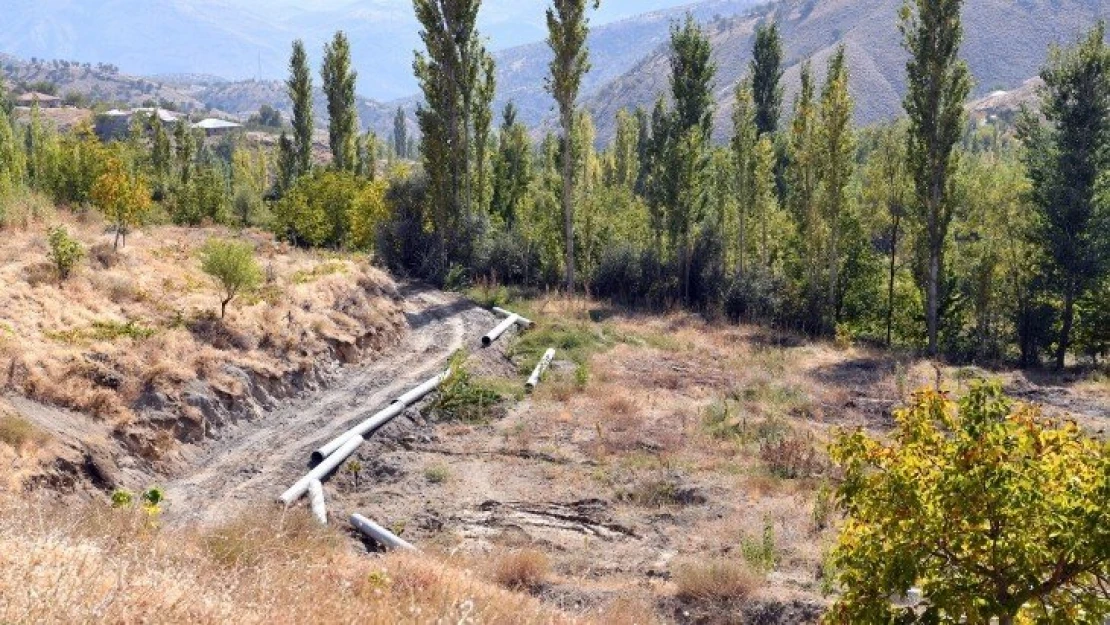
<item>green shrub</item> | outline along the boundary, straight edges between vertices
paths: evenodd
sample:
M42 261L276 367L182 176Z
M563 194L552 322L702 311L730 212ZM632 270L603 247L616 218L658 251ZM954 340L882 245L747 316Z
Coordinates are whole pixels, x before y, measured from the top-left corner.
M432 408L446 419L473 422L482 422L488 420L495 410L501 406L506 396L496 385L480 380L476 380L466 368L465 355L461 351L452 358L450 366L450 374L441 386L438 397Z
M203 271L214 278L219 284L222 291L220 313L221 319L225 318L227 305L241 292L253 289L261 283L263 274L254 256L254 250L250 243L216 239L210 239L201 250L202 267Z
M66 280L76 265L86 254L85 250L81 243L72 237L64 226L59 225L49 229L48 240L50 249L49 258L56 270L60 280Z

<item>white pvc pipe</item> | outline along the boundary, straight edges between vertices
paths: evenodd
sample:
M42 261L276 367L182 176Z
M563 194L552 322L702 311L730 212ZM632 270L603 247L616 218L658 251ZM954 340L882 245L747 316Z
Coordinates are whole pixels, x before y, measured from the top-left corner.
M305 476L281 495L280 501L287 506L304 495L312 481L321 480L333 471L365 441L362 437L356 435L348 440L345 444L325 459Z
M489 346L510 328L517 324L520 319L518 315L514 314L507 318L500 324L481 338L482 344L485 348Z
M393 403L399 403L408 406L423 398L437 388L450 375L448 370L437 375L401 396L394 400Z
M355 436L364 436L375 431L403 412L408 406L403 403L393 403L386 408L376 413L353 428L339 435L312 453L313 462L320 462L329 456Z
M403 550L416 551L415 547L389 531L359 514L353 514L350 519L352 526L359 531L377 542L387 549L392 550L402 549Z
M323 525L327 525L327 519L326 508L322 483L318 480L314 480L310 482L308 492L313 516Z
M555 348L550 348L545 353L526 382L526 389L531 392L538 384L541 378L550 365L556 353Z
M510 317L515 314L505 309L498 307L493 307L492 310L497 314L504 317ZM518 319L517 323L524 327L528 328L534 325L532 321L522 316L518 315Z

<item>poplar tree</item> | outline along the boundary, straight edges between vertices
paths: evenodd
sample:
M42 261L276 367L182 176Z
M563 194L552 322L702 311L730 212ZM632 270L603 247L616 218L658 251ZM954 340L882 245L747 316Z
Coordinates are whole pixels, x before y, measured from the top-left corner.
M777 23L772 21L759 24L756 28L753 49L753 57L750 63L751 88L756 110L756 124L759 134L776 133L780 117L783 92L781 84L783 55L781 38Z
M394 150L397 156L401 158L409 158L408 149L408 131L405 113L403 107L398 107L393 122L393 136Z
M293 44L293 49L289 65L290 75L286 82L288 96L292 100L293 110L292 124L293 128L292 144L294 159L293 179L307 173L311 169L312 157L312 141L314 126L312 96L312 80L305 48L302 40L296 40Z
M971 89L971 78L966 63L959 58L962 29L960 15L962 0L909 0L900 11L900 29L903 36L903 45L911 57L907 64L907 93L903 103L910 122L907 146L909 168L915 183L915 196L911 213L921 230L926 264L924 271L925 308L929 354L937 356L940 318L941 285L944 281L944 257L948 232L954 213L949 181L958 165L954 148L964 130L965 102Z
M172 149L169 136L156 108L152 118L152 137L151 160L156 180L162 185L169 177L172 166Z
M639 158L640 129L638 118L622 108L617 114L616 127L616 134L613 145L611 183L632 190L639 176L640 165Z
M1073 337L1076 303L1106 275L1110 262L1110 200L1097 186L1110 168L1110 50L1104 42L1106 23L1100 22L1071 49L1051 49L1048 65L1039 74L1044 81L1041 112L1046 120L1044 124L1027 112L1021 123L1021 135L1026 145L1026 163L1033 186L1032 198L1037 210L1034 239L1046 252L1047 272L1053 288L1062 300L1061 321L1055 356L1057 368L1063 368Z
M750 243L747 237L751 213L754 209L756 188L755 173L757 155L756 150L759 137L751 80L742 80L736 85L733 115L733 135L730 143L736 175L737 217L737 235L735 260L737 272L742 275L746 272L748 248Z
M520 205L527 194L532 177L530 160L531 148L527 128L518 122L515 106L510 101L505 107L499 135L499 150L495 161L491 213L500 217L508 230L512 230L515 226Z
M331 41L325 45L324 60L321 69L321 77L326 98L329 117L329 145L333 159L333 168L342 171L354 171L358 164L358 138L359 124L355 94L357 74L351 67L350 45L344 31L337 31Z
M674 140L668 166L673 173L670 182L673 186L669 196L673 201L668 222L672 242L680 251L682 263L682 288L684 298L689 301L693 229L703 216L708 198L705 187L706 170L709 164L707 147L712 129L713 101L712 90L716 67L711 60L711 48L707 35L688 13L684 24L671 26L671 83L674 106L670 122Z
M488 54L483 54L480 64L481 72L473 110L474 130L474 166L476 170L476 181L475 201L480 211L488 213L490 196L489 183L489 150L493 116L492 105L496 92L495 67L493 58Z
M573 159L571 155L571 138L574 128L576 103L583 76L589 71L590 67L586 43L588 35L588 20L586 16L588 0L553 0L553 6L547 9L548 43L554 54L546 84L547 89L557 102L562 133L561 138L563 149L562 174L562 200L564 223L565 251L565 278L567 291L572 293L576 286L574 240L574 192ZM595 10L599 4L598 0L592 0Z
M415 53L414 70L424 96L424 102L416 111L422 137L421 152L428 179L429 204L432 208L432 221L443 245L465 243L449 236L463 217L470 214L472 195L472 133L473 107L484 60L488 54L481 44L476 25L480 0L414 0L415 13L422 27L420 34L426 50Z
M853 103L848 90L849 77L844 48L841 44L829 60L826 81L822 90L819 115L820 126L816 138L821 182L820 199L822 218L828 237L826 248L827 258L827 275L825 313L825 332L832 332L839 318L840 306L839 302L842 225L848 202L848 187L854 171L855 138L852 128Z
M806 60L801 66L801 88L795 100L787 147L789 158L785 174L788 191L786 200L791 217L797 225L797 246L799 261L795 278L802 286L806 316L819 326L823 324L823 293L821 276L824 259L823 253L825 238L819 206L820 165L817 139L818 121L815 88L810 62Z

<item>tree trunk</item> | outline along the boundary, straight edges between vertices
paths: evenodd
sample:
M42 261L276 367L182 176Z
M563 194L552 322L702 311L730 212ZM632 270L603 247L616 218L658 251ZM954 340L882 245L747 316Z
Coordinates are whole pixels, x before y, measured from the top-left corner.
M1065 297L1063 313L1062 325L1058 343L1056 358L1056 366L1057 370L1063 370L1065 366L1067 350L1070 346L1071 338L1071 334L1074 322L1074 307L1076 296L1075 294L1076 290L1073 282L1070 281L1065 288Z
M563 173L563 199L564 225L566 241L566 286L568 294L573 294L576 285L575 270L574 241L573 212L573 164L572 143L573 111L568 111L563 117L562 123L564 135Z
M938 325L939 269L940 261L938 252L932 245L930 251L926 295L926 309L928 340L928 352L930 356L935 358L938 353Z
M121 233L122 229L117 222L117 226L114 240L113 249L114 251L118 251L120 240Z
M229 302L230 302L230 298L221 301L221 320L225 319L226 313L226 308Z
M896 259L900 217L895 215L892 226L891 256L889 270L888 293L888 301L886 319L886 345L889 349L892 343L892 330L894 299L894 293L896 273Z

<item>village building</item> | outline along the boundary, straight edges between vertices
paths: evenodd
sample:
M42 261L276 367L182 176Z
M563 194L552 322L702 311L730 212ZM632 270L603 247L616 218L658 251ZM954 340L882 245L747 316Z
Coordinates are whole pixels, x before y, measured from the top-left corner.
M37 103L42 108L59 108L62 104L62 98L48 94L33 91L22 94L16 98L16 102L17 106L31 107Z

